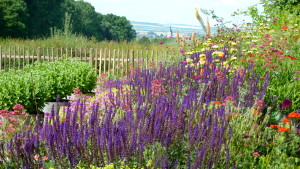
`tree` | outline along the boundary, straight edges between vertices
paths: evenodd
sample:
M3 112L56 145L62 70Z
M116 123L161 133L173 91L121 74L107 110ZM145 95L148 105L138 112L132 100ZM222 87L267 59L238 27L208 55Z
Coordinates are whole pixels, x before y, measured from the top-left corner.
M57 27L55 28L62 29L63 25L63 19L65 15L65 10L62 6L62 4L66 1L64 0L24 0L26 3L28 8L29 18L27 22L27 29L29 37L30 38L34 38L38 37L49 36L50 34L50 28Z
M108 15L103 15L103 19L101 25L102 29L102 33L107 40L122 41L130 41L136 38L136 32L130 22L124 17L117 16L113 14L106 14Z
M263 0L261 1L265 4L268 4L270 7L279 9L280 10L286 10L297 15L300 15L300 0L278 0L274 1L270 0L271 1Z
M25 37L26 35L26 20L28 19L28 15L26 11L26 4L21 0L0 0L0 36L3 37L10 37L14 38L19 37Z
M149 40L150 39L144 36L142 38L138 40L139 45L140 44L148 45L152 42Z
M68 0L64 5L64 7L69 14L71 14L71 17L73 28L74 33L80 34L89 37L94 37L99 40L100 40L104 39L102 37L99 33L98 23L100 22L101 18L100 14L97 13L94 8L90 3L82 1L83 0L78 1Z

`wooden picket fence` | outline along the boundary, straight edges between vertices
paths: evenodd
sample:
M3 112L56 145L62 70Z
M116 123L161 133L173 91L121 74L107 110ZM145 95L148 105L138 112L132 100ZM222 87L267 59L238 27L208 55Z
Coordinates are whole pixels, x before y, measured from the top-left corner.
M51 48L39 47L35 48L29 47L0 47L0 70L18 69L22 69L26 64L32 64L37 61L38 62L51 62L55 60L68 58L87 62L94 68L96 73L100 75L102 73L113 75L123 75L127 73L130 69L135 67L148 68L152 64L156 64L160 62L173 62L180 56L179 52L172 51L136 50L113 49L101 48L97 49L89 48L91 49L81 48Z

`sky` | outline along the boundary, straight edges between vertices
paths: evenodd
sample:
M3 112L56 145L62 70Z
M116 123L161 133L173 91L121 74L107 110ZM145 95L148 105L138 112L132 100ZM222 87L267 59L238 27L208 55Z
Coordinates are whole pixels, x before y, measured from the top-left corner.
M194 8L210 10L214 10L216 15L225 19L225 21L232 21L237 24L241 23L243 20L250 21L249 18L243 17L242 16L236 17L232 17L231 15L234 11L241 10L246 10L249 6L253 5L258 4L260 0L83 0L90 3L94 6L96 11L102 14L107 14L111 13L120 16L125 16L128 20L133 21L137 21L154 23L167 24L180 24L197 25L199 24L195 16ZM202 18L206 21L207 17L199 11ZM212 26L217 23L209 18L209 20Z

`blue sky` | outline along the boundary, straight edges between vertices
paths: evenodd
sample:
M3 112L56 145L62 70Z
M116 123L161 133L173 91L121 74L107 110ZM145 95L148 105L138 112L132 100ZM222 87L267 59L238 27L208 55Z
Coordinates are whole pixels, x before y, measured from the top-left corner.
M95 7L96 11L100 13L105 14L111 13L120 16L125 16L128 20L135 21L140 21L157 23L166 24L181 24L198 25L198 22L194 14L194 8L201 8L209 10L214 10L217 16L223 17L225 20L232 21L236 23L240 23L243 20L249 21L249 18L241 17L232 17L231 15L234 11L238 10L246 10L248 6L254 5L259 3L259 0L179 0L125 0L84 0L90 3ZM200 14L205 21L207 17L200 13ZM210 19L211 25L217 24L212 20Z

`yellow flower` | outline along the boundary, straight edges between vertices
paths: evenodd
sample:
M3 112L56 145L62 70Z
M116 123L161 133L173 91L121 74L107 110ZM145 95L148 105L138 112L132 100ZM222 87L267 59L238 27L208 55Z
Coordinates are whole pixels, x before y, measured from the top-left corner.
M214 56L216 56L221 58L225 56L224 52L220 51L216 51L211 54Z
M206 58L206 55L204 54L200 54L199 58L200 56L200 61L202 58Z
M221 48L217 45L212 46L213 49L216 49Z
M237 59L237 57L232 56L230 60L233 61Z
M152 160L149 160L146 165L147 167L151 167L152 165Z

